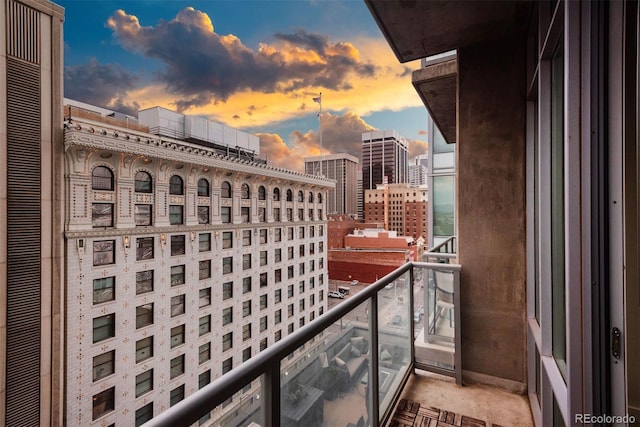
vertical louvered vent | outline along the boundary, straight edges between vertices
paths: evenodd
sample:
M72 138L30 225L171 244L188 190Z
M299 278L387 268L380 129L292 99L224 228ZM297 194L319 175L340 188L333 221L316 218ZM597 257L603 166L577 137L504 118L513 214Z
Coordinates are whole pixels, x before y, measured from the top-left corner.
M40 373L41 333L40 310L41 288L41 210L40 196L41 186L40 171L41 143L40 104L40 68L34 64L8 57L7 62L7 172L7 309L6 426L39 426L40 390L39 381Z
M7 0L7 55L37 64L39 64L40 58L40 39L39 35L40 21L40 16L38 12L24 5L11 0Z

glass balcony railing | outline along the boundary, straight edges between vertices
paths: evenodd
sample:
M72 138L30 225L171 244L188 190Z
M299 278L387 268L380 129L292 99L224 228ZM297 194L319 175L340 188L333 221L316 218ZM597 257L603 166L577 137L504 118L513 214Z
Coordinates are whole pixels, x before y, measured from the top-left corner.
M461 371L459 352L459 326L458 299L460 266L454 264L409 262L339 304L318 318L281 340L152 419L145 426L183 426L195 424L221 426L324 426L382 426L388 419L414 366L458 376ZM454 290L447 295L441 288ZM422 316L419 307L425 307Z

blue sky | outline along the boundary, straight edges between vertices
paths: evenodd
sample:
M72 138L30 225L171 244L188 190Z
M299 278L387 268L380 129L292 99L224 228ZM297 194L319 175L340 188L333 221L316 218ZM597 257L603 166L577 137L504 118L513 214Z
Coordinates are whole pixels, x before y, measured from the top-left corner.
M65 96L93 104L133 114L139 109L159 105L189 114L200 115L261 136L261 150L274 164L300 170L303 156L319 155L318 104L311 99L322 91L323 152L346 152L359 156L360 132L374 129L394 129L410 140L410 154L425 152L426 111L411 84L411 71L419 67L419 63L399 64L363 1L314 0L310 1L232 0L183 1L179 0L95 1L68 0L57 2L65 8Z

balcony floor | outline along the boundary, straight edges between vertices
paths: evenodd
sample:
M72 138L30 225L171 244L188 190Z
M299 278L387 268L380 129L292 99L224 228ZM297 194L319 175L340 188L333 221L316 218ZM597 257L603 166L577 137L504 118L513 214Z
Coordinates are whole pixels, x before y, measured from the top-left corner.
M417 370L414 375L410 378L401 395L401 399L389 424L390 427L414 426L448 426L506 426L517 425L523 427L534 426L527 396L510 393L501 389L488 386L475 384L458 386L453 379Z

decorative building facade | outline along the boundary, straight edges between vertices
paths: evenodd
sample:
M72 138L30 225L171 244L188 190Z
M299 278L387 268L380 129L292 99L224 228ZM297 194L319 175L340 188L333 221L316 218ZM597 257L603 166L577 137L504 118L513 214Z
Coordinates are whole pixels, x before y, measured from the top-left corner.
M428 227L428 191L426 186L418 187L412 187L408 184L391 184L387 185L379 185L377 189L371 190L365 190L364 218L365 222L381 222L386 225L386 230L395 231L400 235L410 236L414 238L422 237L427 242Z
M312 157L305 158L305 173L311 175L319 175L336 181L336 186L334 190L329 190L327 204L328 213L335 214L342 214L357 215L357 174L359 163L358 157L343 153Z
M66 153L66 258L67 278L66 416L68 425L140 425L323 313L326 308L327 267L326 234L327 193L333 186L332 181L265 165L241 158L219 155L213 148L110 124L96 117L92 120L71 115L65 122L64 141ZM257 403L259 384L255 384L200 421L204 425L237 416L237 406Z

